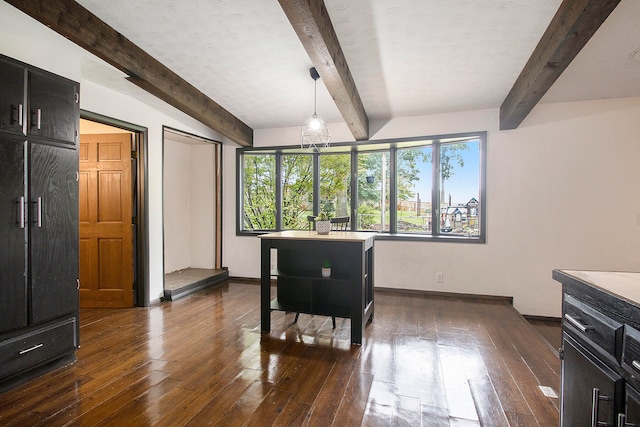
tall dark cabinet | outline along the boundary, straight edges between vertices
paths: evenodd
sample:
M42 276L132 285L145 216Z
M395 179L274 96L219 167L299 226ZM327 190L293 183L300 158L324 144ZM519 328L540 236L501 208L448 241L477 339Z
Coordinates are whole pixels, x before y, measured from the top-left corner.
M78 343L78 141L79 115L79 85L75 82L0 55L0 242L0 368L0 391L48 370L73 361Z

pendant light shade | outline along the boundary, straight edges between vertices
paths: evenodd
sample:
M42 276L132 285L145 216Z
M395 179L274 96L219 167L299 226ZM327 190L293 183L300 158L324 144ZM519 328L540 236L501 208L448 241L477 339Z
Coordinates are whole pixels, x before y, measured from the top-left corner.
M329 130L323 120L318 116L316 111L317 97L317 80L319 79L319 75L314 67L309 70L311 76L314 80L314 113L304 124L301 129L301 148L316 149L329 146L331 138Z

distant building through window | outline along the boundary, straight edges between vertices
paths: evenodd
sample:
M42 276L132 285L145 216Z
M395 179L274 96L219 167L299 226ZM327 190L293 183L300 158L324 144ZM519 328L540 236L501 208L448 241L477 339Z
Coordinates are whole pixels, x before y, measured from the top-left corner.
M389 238L404 238L426 237L430 238L481 241L485 240L485 172L486 132L477 133L338 144L319 151L303 150L297 147L244 148L238 149L238 214L238 234L249 234L288 229L299 230L313 228L313 218L324 211L334 217L348 218L346 229L356 231L374 231Z

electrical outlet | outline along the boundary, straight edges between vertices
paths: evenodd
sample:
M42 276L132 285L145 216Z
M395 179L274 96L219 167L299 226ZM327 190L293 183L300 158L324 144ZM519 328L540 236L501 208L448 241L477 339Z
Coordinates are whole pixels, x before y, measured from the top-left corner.
M438 272L437 271L436 276L437 283L443 283L444 281L443 273L442 272Z

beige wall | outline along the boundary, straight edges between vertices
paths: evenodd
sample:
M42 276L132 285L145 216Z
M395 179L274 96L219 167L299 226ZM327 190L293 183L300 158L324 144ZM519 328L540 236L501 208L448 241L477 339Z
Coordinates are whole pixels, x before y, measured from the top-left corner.
M164 252L165 274L186 268L198 268L213 269L215 241L214 228L215 215L214 208L214 179L214 145L204 143L192 144L173 141L165 136L164 147L164 188L163 192L164 222Z
M488 130L487 165L487 244L465 244L426 242L377 241L375 245L375 285L381 287L463 293L514 296L514 306L523 314L560 317L560 284L550 279L553 268L620 270L640 271L640 107L640 98L538 105L517 130L498 131L498 109L418 117L401 118L372 125L378 130L371 139ZM233 276L259 277L259 243L257 237L235 237L235 192L230 189L235 183L235 151L226 147L224 168L225 190L225 222L224 261ZM296 143L294 129L256 131L256 146L288 142ZM443 272L444 283L436 283L437 272Z
M396 119L371 123L372 139L488 130L487 177L487 243L482 245L422 242L400 242L378 241L376 247L375 285L384 287L513 296L516 308L525 315L560 316L560 286L550 278L552 268L620 270L640 271L640 167L640 98L628 98L575 103L538 105L517 130L498 131L498 109ZM128 86L129 94L81 79L84 51L0 1L0 53L10 56L81 82L81 108L148 128L149 262L151 299L158 299L162 292L163 239L162 188L162 125L220 140L219 135L192 119L166 106L160 110L138 100L139 89ZM259 277L259 242L257 237L236 237L235 144L226 144L223 149L223 265L228 266L232 276ZM296 144L300 130L296 128L255 130L255 146ZM330 124L334 141L349 141L351 137L344 124ZM533 203L538 210L522 209L522 216L512 214ZM436 272L443 272L445 283L436 283Z

